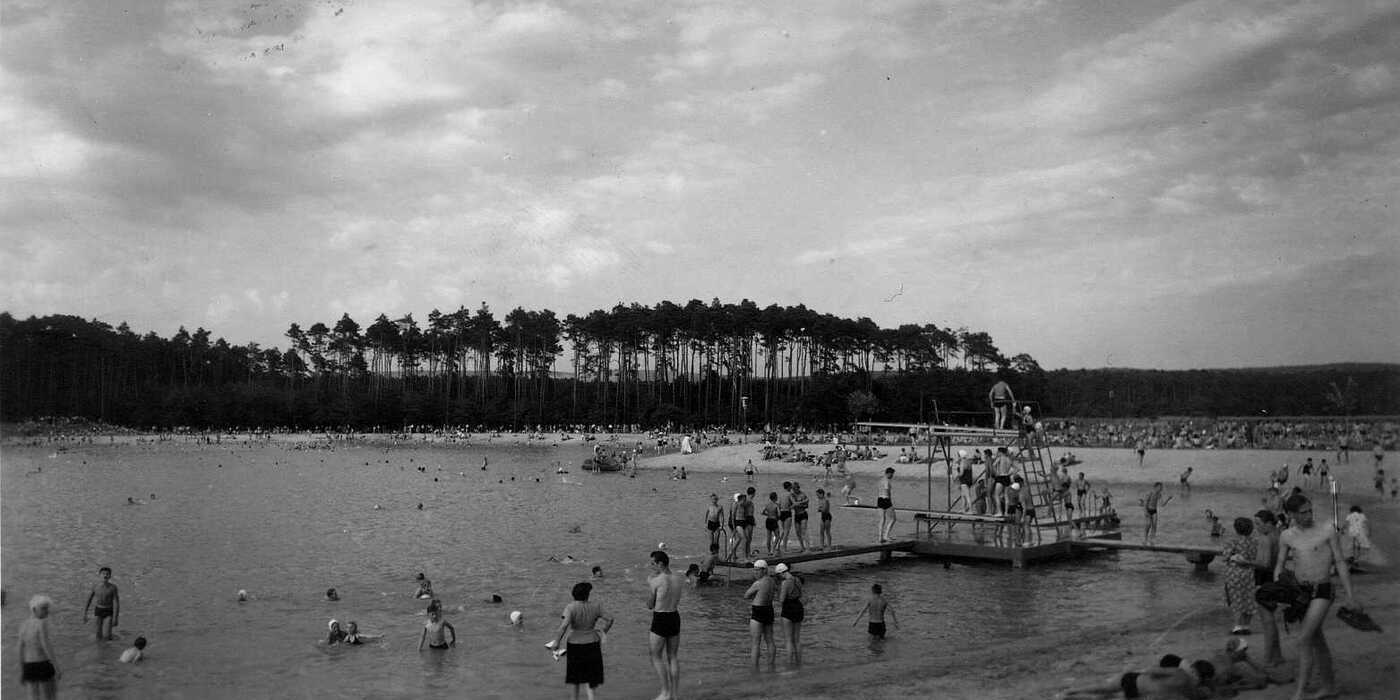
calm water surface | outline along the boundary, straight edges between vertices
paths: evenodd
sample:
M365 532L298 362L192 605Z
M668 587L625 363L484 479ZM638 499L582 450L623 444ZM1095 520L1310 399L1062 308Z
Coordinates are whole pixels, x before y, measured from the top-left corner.
M164 698L277 697L394 697L564 698L563 669L544 649L574 582L587 579L594 563L606 571L593 594L617 620L606 651L606 697L652 697L656 684L646 656L647 553L664 540L679 571L704 551L703 511L709 493L732 494L743 480L702 473L677 482L662 470L644 470L634 479L577 470L589 447L572 442L556 447L505 441L494 445L339 445L334 449L295 449L285 444L141 444L3 449L3 583L10 599L4 611L3 693L18 692L14 638L29 596L44 591L57 601L51 621L67 696ZM992 648L1005 639L1131 623L1145 616L1223 608L1216 572L1198 574L1178 555L1122 553L1018 571L994 565L949 567L908 557L880 566L873 557L800 566L807 573L804 653L809 672L837 674L854 663L919 663L943 649ZM738 586L689 590L683 600L682 675L686 688L721 688L742 682L747 656L747 605ZM1162 541L1208 543L1202 508L1231 517L1255 510L1258 490L1241 485L1204 489L1163 509ZM96 643L81 619L83 603L101 565L111 566L123 601L119 641ZM424 606L411 596L419 570L431 577L459 637L457 649L417 653ZM883 647L874 647L850 623L873 582L883 583L903 623ZM834 531L837 544L869 542L876 529L874 512L837 510ZM328 648L321 644L331 617L386 637L368 646ZM1132 503L1144 486L1125 468L1123 480L1110 484L1130 531L1141 527ZM1223 470L1260 452L1195 453L1196 463ZM147 662L132 666L115 659L138 633L150 639ZM927 491L923 480L900 480L896 503L923 505ZM813 493L812 474L765 474L758 486L764 493L795 476ZM1081 450L1086 462L1123 460L1124 450ZM516 608L527 615L523 630L505 624ZM331 585L343 596L338 603L323 600ZM864 478L862 495L873 496L873 480ZM252 600L239 604L236 590L247 589ZM556 475L556 461L574 470Z

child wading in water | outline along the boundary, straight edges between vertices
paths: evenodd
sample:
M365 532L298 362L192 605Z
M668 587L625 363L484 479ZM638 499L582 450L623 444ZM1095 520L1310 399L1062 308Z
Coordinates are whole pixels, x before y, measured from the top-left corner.
M53 663L54 654L49 637L47 620L52 602L48 596L36 595L28 601L32 616L20 624L18 650L22 667L20 683L25 687L30 698L56 698L56 682L58 672Z
M881 584L872 584L871 593L866 603L858 613L852 624L853 627L857 625L861 618L869 613L868 634L875 639L884 639L886 632L885 614L887 611L896 628L898 627L897 618L894 610L883 596Z
M429 611L429 620L425 624L418 649L421 653L425 642L430 649L444 650L455 645L456 639L455 628L443 619L441 609L433 606ZM450 643L446 637L446 632L451 634Z

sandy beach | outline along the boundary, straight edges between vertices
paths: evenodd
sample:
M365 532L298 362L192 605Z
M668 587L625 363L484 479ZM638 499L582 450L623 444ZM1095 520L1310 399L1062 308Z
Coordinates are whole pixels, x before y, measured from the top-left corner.
M751 685L694 695L703 698L849 698L855 695L874 698L907 698L914 697L1016 699L1049 698L1066 689L1094 685L1125 671L1155 666L1162 654L1174 653L1187 659L1212 658L1227 642L1228 611L1215 600L1206 606L1161 619L1144 619L1133 629L1102 628L1092 635L1042 636L1010 644L994 659L953 649L928 649L927 664L892 671L887 665L865 666L833 675L818 671L755 676ZM1357 599L1385 632L1371 633L1353 630L1334 618L1336 606L1324 630L1333 653L1341 697L1379 700L1395 697L1395 683L1400 680L1400 588L1393 565L1353 577ZM1149 451L1148 464L1139 469L1130 450L1083 450L1084 464L1073 467L1090 478L1140 481L1161 480L1172 486L1183 467L1208 461L1208 450ZM760 461L760 446L753 443L706 448L688 456L672 453L642 459L641 468L686 467L687 471L742 473L744 463L752 458L760 472L818 470L798 464ZM1195 489L1267 483L1269 471L1288 460L1296 467L1306 455L1317 459L1327 454L1281 452L1264 454L1250 469L1219 473L1197 467L1191 483ZM1397 552L1400 506L1370 499L1365 503L1377 549L1390 553ZM866 493L872 493L875 478L888 466L896 469L896 478L926 478L929 469L924 464L899 464L890 458L847 463ZM1280 700L1291 697L1296 688L1293 684L1240 693L1241 698ZM1288 666L1297 664L1296 634L1284 631L1282 639ZM1354 457L1348 469L1371 469L1368 455L1364 461ZM1257 632L1249 638L1256 647L1263 637ZM884 452L898 454L898 446L886 447ZM936 479L943 467L935 465Z

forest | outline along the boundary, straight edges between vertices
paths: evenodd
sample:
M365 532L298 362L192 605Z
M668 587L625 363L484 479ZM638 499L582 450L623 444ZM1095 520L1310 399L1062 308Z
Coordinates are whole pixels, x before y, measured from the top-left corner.
M132 428L249 428L397 430L407 426L486 426L511 429L540 425L634 425L646 428L712 426L759 429L766 425L837 426L860 420L986 423L987 391L1000 375L1045 417L1120 418L1168 416L1350 416L1400 413L1400 365L1382 364L1172 371L1140 369L1043 370L1029 354L1005 355L987 332L912 324L883 329L868 318L849 319L791 306L716 301L622 305L561 318L553 311L516 308L499 320L489 307L430 312L421 324L410 314L392 320L382 313L365 328L347 314L332 323L289 324L286 349L232 344L204 329L180 329L169 338L69 315L17 318L0 311L0 421L13 422L51 417L79 417Z

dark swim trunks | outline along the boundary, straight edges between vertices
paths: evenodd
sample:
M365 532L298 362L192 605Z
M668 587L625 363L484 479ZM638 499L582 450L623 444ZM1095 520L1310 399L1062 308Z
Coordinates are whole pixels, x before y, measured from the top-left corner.
M765 518L765 526L766 530L771 531L777 531L779 528L779 520L775 518Z
M720 530L720 521L707 521L707 529L712 532Z
M821 512L821 520L824 522L830 522L832 519L832 515L828 512Z
M650 629L650 632L662 638L668 638L678 636L680 632L680 617L678 612L674 611L668 611L666 612L654 612Z
M805 616L805 612L804 607L800 599L788 599L783 602L781 612L782 617L794 622L802 622Z
M883 622L870 622L868 625L868 633L872 636L883 639L886 634L886 624Z
M1303 588L1308 591L1311 599L1317 599L1334 600L1334 593L1332 583L1329 581L1315 584L1307 583L1299 583Z
M34 662L26 662L22 663L22 672L21 683L43 682L53 680L56 675L56 671L49 660Z
M1007 487L1011 485L1011 475L1000 475L993 477L994 483Z
M743 519L742 526L753 528L756 524L756 519L752 516L748 516Z
M794 522L806 522L809 518L808 512L799 512L794 515Z
M792 515L792 511L788 510L784 510L779 512L779 520L784 521L788 520Z
M439 645L429 644L429 649L441 650L445 650L450 648L450 644L445 644Z
M766 625L772 624L774 620L774 608L770 605L765 605L761 606L751 606L751 619Z
M96 606L94 609L94 616L99 619L110 617L112 617L114 613L114 609L112 607Z
M892 508L892 502L890 498L877 497L877 507L881 509L888 509Z

